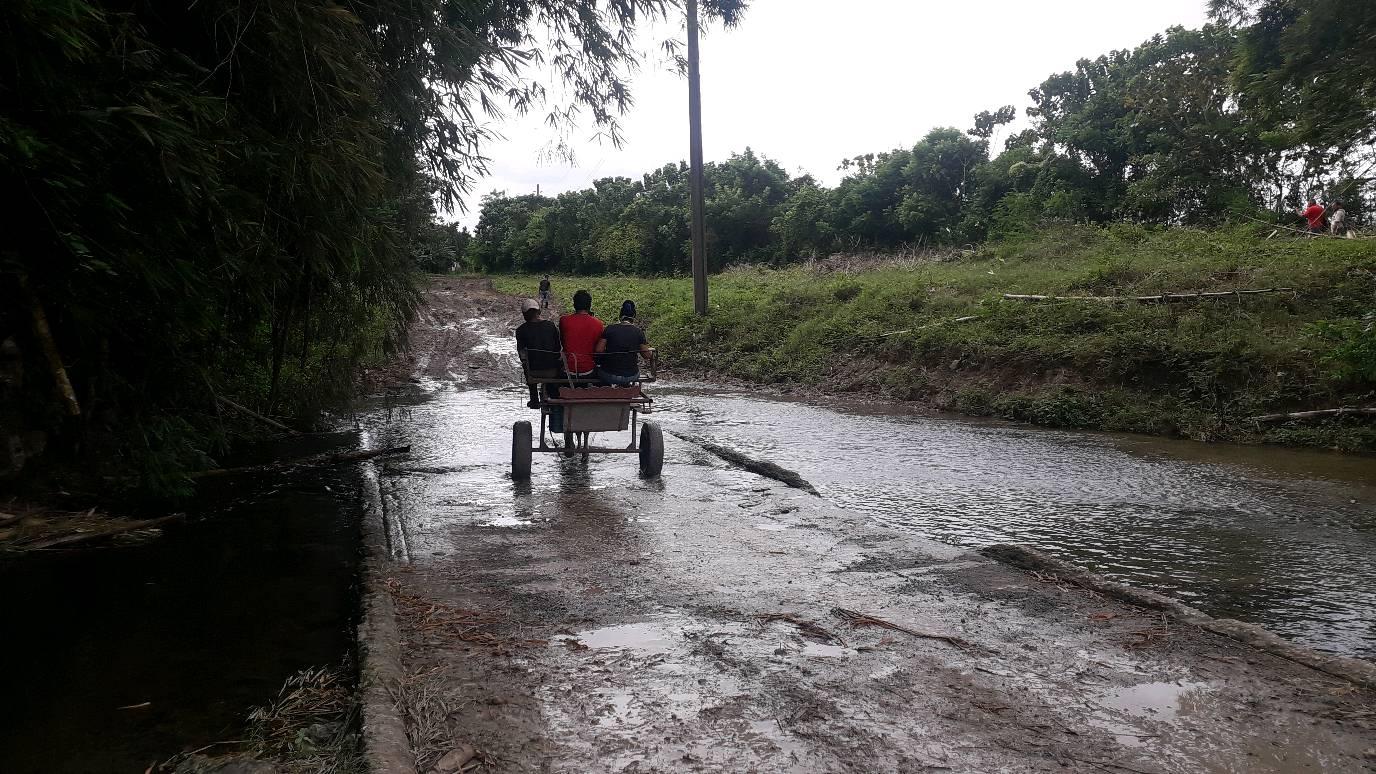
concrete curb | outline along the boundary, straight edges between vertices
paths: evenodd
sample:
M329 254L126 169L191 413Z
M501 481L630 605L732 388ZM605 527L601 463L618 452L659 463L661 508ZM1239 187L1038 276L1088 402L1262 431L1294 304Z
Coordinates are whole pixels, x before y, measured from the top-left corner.
M1001 544L981 549L979 554L1020 569L1054 573L1058 578L1109 597L1141 607L1165 612L1184 622L1329 675L1368 689L1376 689L1376 665L1364 660L1327 654L1289 641L1259 626L1231 619L1217 619L1197 609L1165 596L1112 581L1049 555L1029 546Z
M368 771L378 774L415 774L417 770L398 699L404 673L401 665L400 636L392 597L385 586L386 570L391 562L386 546L381 514L370 504L363 515L363 544L365 553L361 576L362 615L357 634L360 669L360 696L364 752Z

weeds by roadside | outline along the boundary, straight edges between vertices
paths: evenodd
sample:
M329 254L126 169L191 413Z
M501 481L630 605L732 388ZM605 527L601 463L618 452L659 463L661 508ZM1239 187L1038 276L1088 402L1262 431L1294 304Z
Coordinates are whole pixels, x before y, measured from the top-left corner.
M564 298L580 287L592 291L595 312L610 318L624 298L636 299L651 341L670 368L772 384L793 383L925 403L935 408L1071 428L1120 430L1207 440L1264 441L1364 451L1376 450L1376 428L1361 418L1261 426L1249 418L1266 413L1376 402L1376 339L1369 319L1376 304L1376 242L1270 239L1249 229L1209 231L1119 225L1108 228L1064 227L1032 236L939 255L835 258L784 270L741 266L711 279L711 316L694 318L688 279L608 277L556 278L555 293ZM1250 288L1292 288L1289 292L1219 300L1166 303L1025 302L1003 300L1003 293L1112 296L1240 290ZM529 294L534 278L500 276L494 286L505 293Z

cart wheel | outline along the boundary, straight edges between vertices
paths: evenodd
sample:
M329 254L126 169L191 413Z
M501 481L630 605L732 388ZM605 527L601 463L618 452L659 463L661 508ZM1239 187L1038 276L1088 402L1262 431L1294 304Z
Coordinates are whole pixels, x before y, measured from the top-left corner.
M530 421L519 421L513 424L512 455L512 479L519 481L527 480L531 477L532 461L532 427Z
M647 421L642 424L639 441L639 453L640 467L642 474L648 477L658 476L662 471L664 445L662 429L656 423Z
M574 456L574 452L576 445L575 438L575 434L571 432L564 432L564 447L563 456Z

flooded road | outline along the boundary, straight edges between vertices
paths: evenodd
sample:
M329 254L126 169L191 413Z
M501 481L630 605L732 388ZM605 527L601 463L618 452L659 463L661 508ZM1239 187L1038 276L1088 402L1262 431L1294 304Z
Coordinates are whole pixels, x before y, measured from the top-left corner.
M1255 622L1297 641L1332 652L1376 658L1376 459L1279 448L1220 446L1145 437L1060 431L962 418L923 416L899 407L834 404L826 408L693 385L660 387L658 419L670 429L683 429L800 472L832 503L867 514L883 525L960 546L979 547L996 543L1028 543L1112 578L1166 593L1213 615Z
M1368 647L1358 569L1342 592L1326 591L1336 555L1358 568L1370 534L1362 460L1346 480L1284 470L1186 458L1155 442L923 416L889 408L817 405L702 385L657 383L653 419L667 431L663 476L642 479L634 457L536 455L529 482L510 478L513 421L538 419L515 380L511 333L515 304L468 280L438 282L427 297L433 324L411 359L410 383L398 382L358 415L360 433L371 448L408 444L411 452L365 475L370 525L380 526L393 562L382 581L397 609L402 674L392 694L420 771L452 751L474 748L487 765L501 771L1029 771L1096 770L1232 772L1347 771L1360 766L1373 740L1369 691L1209 631L1043 576L1025 574L968 550L1015 539L1161 588L1191 588L1191 601L1233 604L1297 626L1285 631L1352 654ZM729 464L719 446L798 471L818 495ZM1297 617L1307 595L1329 606ZM597 445L625 444L626 433L593 438Z
M699 436L799 472L832 504L866 514L882 526L972 549L998 543L1028 543L1112 578L1166 593L1213 615L1255 622L1298 642L1340 654L1376 657L1376 459L1286 449L1224 446L1124 435L1067 432L965 418L925 416L901 407L834 403L827 407L700 384L657 384L655 419L667 429ZM535 416L523 408L518 389L429 382L424 386L437 397L414 406L415 421L435 429L453 447L435 451L431 466L457 475L473 498L464 504L499 526L528 524L535 514L510 497L509 440L511 422ZM586 471L588 485L597 488L635 485L633 458L593 458ZM702 450L671 436L665 467L702 458ZM536 454L535 485L559 471L558 459ZM489 335L480 346L500 357L504 342ZM377 444L413 443L404 433L387 433ZM463 458L462 470L443 465Z

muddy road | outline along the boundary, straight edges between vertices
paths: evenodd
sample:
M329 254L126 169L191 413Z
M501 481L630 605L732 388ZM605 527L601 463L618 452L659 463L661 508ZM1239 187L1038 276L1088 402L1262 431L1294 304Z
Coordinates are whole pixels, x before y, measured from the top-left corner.
M1376 765L1371 693L1298 665L1064 584L1010 570L963 547L1017 538L1130 577L1220 600L1261 580L1292 589L1292 610L1264 601L1236 605L1295 625L1287 632L1350 653L1369 647L1371 621L1361 613L1361 552L1370 557L1370 490L1359 465L1347 481L1176 457L1146 442L920 417L872 407L823 408L740 391L667 384L656 390L658 422L797 470L818 488L819 497L734 467L692 443L669 435L662 478L641 479L630 456L571 459L538 454L531 482L509 479L511 422L532 417L513 378L510 330L517 320L514 302L455 279L433 287L413 358L359 421L370 445L411 444L410 458L388 463L365 482L394 560L387 579L399 613L406 680L400 693L413 748L423 771L450 749L472 744L488 771L541 771L1355 771ZM1285 522L1314 513L1323 529L1290 529L1305 540L1275 540ZM1329 576L1357 575L1344 597L1324 595L1323 563ZM1231 532L1256 538L1222 560ZM1332 610L1293 615L1327 598ZM1198 538L1207 523L1217 539Z

